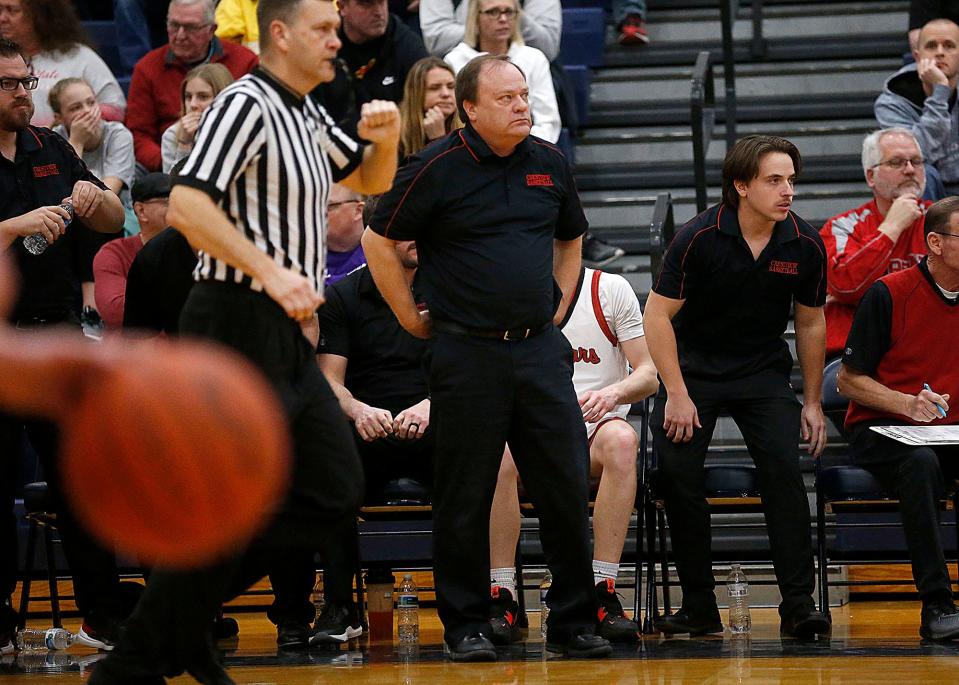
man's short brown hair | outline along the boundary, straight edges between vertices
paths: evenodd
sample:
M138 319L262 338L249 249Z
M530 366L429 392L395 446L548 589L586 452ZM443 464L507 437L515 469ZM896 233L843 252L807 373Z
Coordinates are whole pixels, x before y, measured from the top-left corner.
M926 213L924 223L924 235L927 239L930 233L950 233L951 218L955 213L959 212L959 196L950 196L936 202L930 206Z
M267 48L271 43L271 38L269 30L270 25L275 19L284 23L289 24L293 15L295 14L303 0L259 0L256 9L256 13L259 35L258 41L261 51Z
M758 176L761 160L765 155L776 152L788 155L792 160L794 167L794 173L798 175L801 169L801 157L797 147L790 141L782 137L762 135L751 135L739 139L725 157L722 170L723 200L729 206L738 208L740 199L734 183L739 181L748 183Z
M455 85L455 95L458 113L464 123L469 121L464 108L464 101L476 102L478 90L479 79L487 64L494 63L513 65L526 79L524 71L506 55L498 55L484 54L473 59L464 66L456 76Z

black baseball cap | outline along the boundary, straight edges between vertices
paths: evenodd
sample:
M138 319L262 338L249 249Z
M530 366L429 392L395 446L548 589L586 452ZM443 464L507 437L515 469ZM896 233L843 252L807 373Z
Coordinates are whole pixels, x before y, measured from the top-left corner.
M156 198L165 198L169 196L171 191L171 180L168 174L157 172L153 172L144 176L135 182L131 190L131 198L133 202L144 202Z

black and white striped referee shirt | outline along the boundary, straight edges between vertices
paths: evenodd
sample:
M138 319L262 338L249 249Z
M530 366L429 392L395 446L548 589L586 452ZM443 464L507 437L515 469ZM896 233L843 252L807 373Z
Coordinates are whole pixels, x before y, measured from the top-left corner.
M363 147L339 129L323 108L310 98L299 98L260 67L224 89L203 115L191 156L174 182L203 190L223 209L239 231L276 262L309 278L317 292L322 293L326 251L326 205L331 184L348 176L362 161ZM194 278L249 285L252 290L262 291L262 284L243 272L201 251Z

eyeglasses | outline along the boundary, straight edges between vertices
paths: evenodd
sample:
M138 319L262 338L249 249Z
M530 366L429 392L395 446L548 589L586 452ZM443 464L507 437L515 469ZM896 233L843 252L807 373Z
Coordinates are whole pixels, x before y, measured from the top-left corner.
M0 77L0 90L7 91L15 91L21 84L25 90L35 90L38 86L39 78L34 76L29 76L24 78L4 77Z
M182 24L168 20L167 25L168 33L175 36L182 29L186 34L191 35L198 33L209 27L211 24L207 23L198 25L192 24Z
M935 233L942 236L949 237L955 237L959 238L959 234L952 233L948 232L934 231L930 232Z
M513 19L518 13L515 8L491 8L486 10L482 10L480 13L491 19L498 19L505 16L508 19Z
M886 166L895 170L900 170L904 169L907 163L911 164L916 170L924 166L924 160L920 156L915 158L895 158L881 162L869 168L875 168L881 166Z
M363 203L363 200L345 200L347 201L331 202L326 205L328 210L342 205L356 203Z

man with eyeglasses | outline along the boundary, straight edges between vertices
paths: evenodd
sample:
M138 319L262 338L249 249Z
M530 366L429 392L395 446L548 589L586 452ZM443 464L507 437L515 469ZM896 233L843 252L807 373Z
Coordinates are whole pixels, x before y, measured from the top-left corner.
M167 16L168 43L146 54L135 66L130 86L126 124L133 134L137 162L148 171L161 170L161 153L160 142L162 133L180 117L181 100L180 91L182 80L190 69L202 63L223 63L236 79L251 71L258 63L257 55L243 46L227 41L221 41L215 35L216 26L213 0L171 0Z
M959 639L959 610L953 600L952 587L940 537L939 513L946 482L952 482L959 473L959 446L918 446L903 444L869 429L878 425L954 425L959 422L959 412L948 403L959 390L959 283L959 197L951 197L933 204L925 214L924 233L928 255L914 267L883 277L866 292L853 320L838 378L839 391L851 399L845 421L854 462L872 473L889 493L898 498L915 583L922 602L920 636L933 640Z
M901 127L871 132L862 142L862 162L866 183L872 191L873 198L864 204L827 220L820 231L827 252L826 355L830 358L841 355L859 300L877 279L887 274L914 266L926 255L923 227L925 211L931 203L922 199L926 181L924 161L917 140L909 130Z
M122 228L124 214L119 198L88 170L68 142L49 129L29 126L34 110L32 96L39 80L31 74L19 45L0 38L0 189L0 252L4 252L19 270L20 292L8 321L19 328L43 328L59 324L63 335L81 338L78 306L81 280L91 280L89 260L84 259L83 233L86 228L109 234ZM43 466L58 515L58 527L74 578L77 603L84 617L80 642L109 649L122 615L117 572L113 555L88 538L63 504L58 480L56 431L52 424L27 417L0 416L0 560L0 652L5 652L12 639L16 616L8 602L17 582L16 526L12 511L22 435L26 433ZM24 238L40 234L48 245L40 255L31 254L23 244ZM72 200L76 221L67 226L72 215L60 205Z
M327 271L324 284L331 285L339 281L358 268L366 264L366 259L360 242L366 223L364 219L366 204L363 196L339 184L333 184L330 191L329 201L327 205Z
M926 195L934 200L959 191L959 108L954 107L959 79L959 25L948 19L936 19L927 23L920 32L917 46L913 53L916 62L904 67L886 81L882 92L875 102L875 116L882 128L903 127L909 129L917 139L927 166L927 182L930 187L936 187L940 179L945 188L941 194Z

